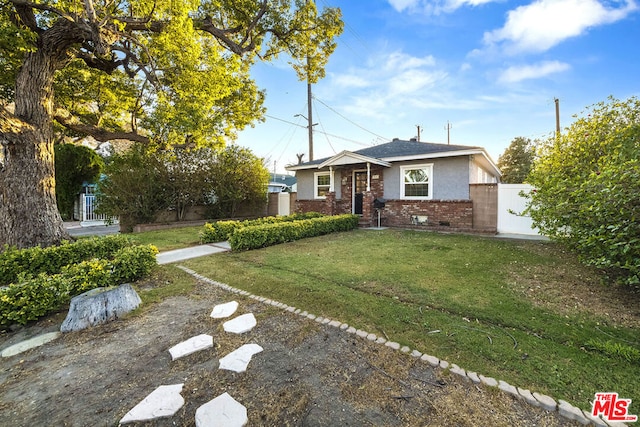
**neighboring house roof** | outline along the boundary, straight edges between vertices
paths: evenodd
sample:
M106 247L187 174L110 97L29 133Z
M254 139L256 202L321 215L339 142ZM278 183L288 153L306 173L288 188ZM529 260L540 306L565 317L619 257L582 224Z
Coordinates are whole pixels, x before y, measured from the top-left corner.
M297 181L296 177L292 175L282 174L278 174L270 173L269 185L279 185L283 184L287 187L291 188L295 185Z
M391 162L396 162L434 158L451 157L466 155L480 155L485 159L485 163L500 177L501 173L497 166L482 147L419 142L414 140L407 141L396 139L390 142L350 152L344 151L334 156L289 166L285 169L292 171L310 169L320 169L325 167L368 162L389 167Z

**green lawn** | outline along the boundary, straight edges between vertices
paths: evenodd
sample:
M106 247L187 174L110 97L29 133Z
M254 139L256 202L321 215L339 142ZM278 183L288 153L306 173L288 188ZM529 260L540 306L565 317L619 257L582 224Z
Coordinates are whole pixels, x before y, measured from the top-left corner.
M622 291L609 292L596 273L577 263L574 257L548 242L517 241L465 235L451 235L395 230L378 231L359 230L315 238L248 252L220 254L183 263L209 278L309 311L320 316L336 319L456 364L464 368L569 402L588 410L596 391L617 391L621 397L633 399L630 414L640 413L640 360L596 350L589 343L594 341L635 354L640 348L640 317ZM632 310L628 316L611 316L609 308L616 309L616 298L620 298L618 310Z
M199 232L204 228L201 226L191 226L185 227L168 229L151 231L139 233L126 234L140 244L153 244L161 251L167 251L175 249L183 248L200 244Z

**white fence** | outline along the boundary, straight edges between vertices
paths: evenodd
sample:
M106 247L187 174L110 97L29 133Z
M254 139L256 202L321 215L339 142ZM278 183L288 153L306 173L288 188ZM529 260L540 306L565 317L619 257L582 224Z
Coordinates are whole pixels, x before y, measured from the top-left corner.
M525 194L533 190L533 186L526 184L498 184L498 204L497 227L498 233L509 234L540 235L539 230L532 227L533 223L531 217L522 214L526 208L526 199L520 195L521 192Z
M81 197L82 215L81 222L81 226L86 226L105 225L109 218L109 217L103 214L101 215L95 213L96 203L96 196L91 194L82 194ZM114 218L111 222L118 225L118 219Z
M278 194L278 215L285 216L290 215L290 193L288 192L281 192L279 193Z

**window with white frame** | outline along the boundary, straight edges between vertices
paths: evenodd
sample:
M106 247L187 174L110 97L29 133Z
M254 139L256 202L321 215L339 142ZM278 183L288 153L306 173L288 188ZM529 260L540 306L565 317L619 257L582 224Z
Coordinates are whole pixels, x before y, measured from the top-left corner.
M326 194L330 191L330 172L316 172L314 175L314 197L317 199L322 199L326 198Z
M432 164L424 164L420 165L404 166L400 168L401 174L401 198L406 199L432 199L432 171L433 169Z

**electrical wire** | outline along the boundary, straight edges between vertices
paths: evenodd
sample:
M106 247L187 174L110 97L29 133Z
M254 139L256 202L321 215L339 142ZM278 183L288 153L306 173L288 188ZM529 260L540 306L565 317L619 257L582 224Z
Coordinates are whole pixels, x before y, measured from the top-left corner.
M353 125L375 136L384 140L388 140L390 139L375 133L369 130L349 119L331 107L321 100L319 99L314 95L311 95L313 99L318 101L319 102L327 108L339 116Z

